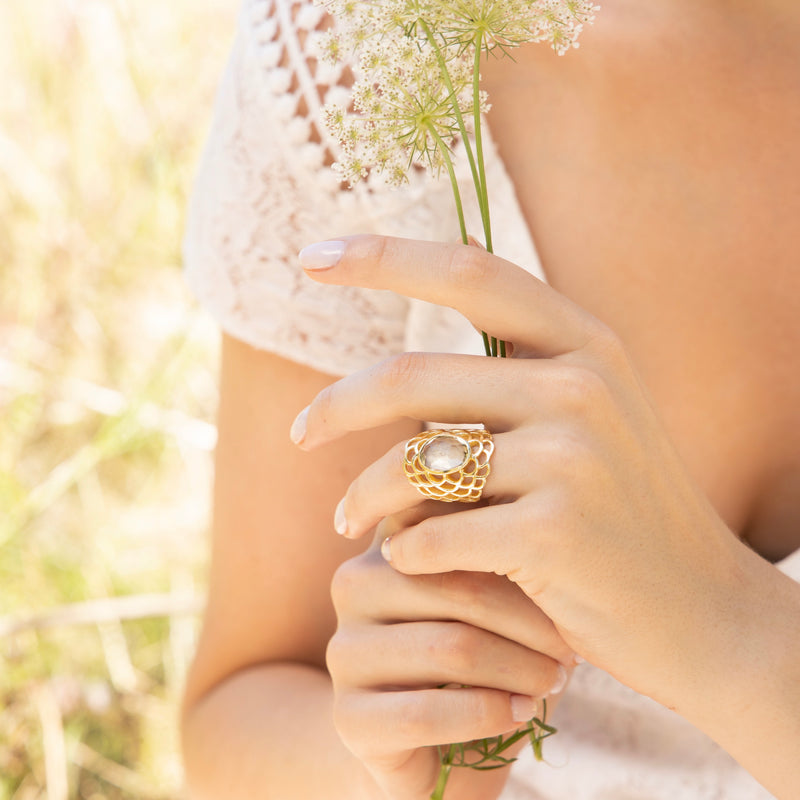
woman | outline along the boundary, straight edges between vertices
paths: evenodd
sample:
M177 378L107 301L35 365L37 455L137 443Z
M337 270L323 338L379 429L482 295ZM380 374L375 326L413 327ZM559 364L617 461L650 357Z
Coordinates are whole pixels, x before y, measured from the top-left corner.
M489 155L489 180L500 259L473 248L422 242L453 241L457 228L444 214L449 187L417 175L396 195L373 184L343 193L332 182L314 124L316 106L342 78L301 54L325 19L308 3L247 1L195 198L187 245L188 278L225 329L209 609L187 692L184 727L187 774L194 797L428 798L439 766L434 744L498 735L540 712L544 696L560 734L547 742L545 763L486 773L455 769L447 793L453 798L790 798L800 786L796 754L800 738L800 564L800 425L797 220L800 210L800 8L788 0L608 2L577 52L560 59L539 46L485 66L496 152ZM403 444L430 421L485 424L495 435L496 450L482 508L422 504L402 473ZM405 349L453 352L469 334L456 319L423 302L453 306L471 322L513 342L514 358L505 362L457 355L393 355ZM538 281L532 235L549 287Z

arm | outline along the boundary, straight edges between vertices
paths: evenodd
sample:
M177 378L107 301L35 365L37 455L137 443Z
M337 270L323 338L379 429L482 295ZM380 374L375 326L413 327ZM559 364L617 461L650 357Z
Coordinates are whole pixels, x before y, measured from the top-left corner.
M336 626L328 588L337 565L365 548L332 534L333 510L358 468L419 429L419 423L404 421L351 438L341 445L313 455L299 454L287 435L296 412L333 378L257 350L226 337L223 348L212 562L208 608L198 653L189 678L183 718L184 747L188 782L196 800L232 796L353 798L369 795L367 775L340 742L332 724L330 682L324 670L325 647Z
M788 800L797 797L800 789L800 591L800 585L743 545L727 581L715 586L713 597L717 602L709 608L711 625L706 622L709 640L695 642L693 669L686 662L679 672L678 711L711 737L778 798Z

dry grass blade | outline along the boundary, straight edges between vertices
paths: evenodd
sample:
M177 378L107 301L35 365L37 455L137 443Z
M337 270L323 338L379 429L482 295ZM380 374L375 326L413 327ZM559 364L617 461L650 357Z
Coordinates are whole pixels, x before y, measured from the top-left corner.
M0 637L7 637L24 631L76 625L97 625L125 620L138 620L156 617L169 617L199 614L203 606L203 598L194 595L158 594L145 594L141 595L109 597L58 607L44 611L0 617Z
M36 689L36 703L41 723L44 755L47 793L48 800L68 800L68 778L67 769L68 765L62 718L57 701L50 685L46 683Z
M182 796L176 706L195 639L201 606L216 395L216 329L193 305L180 276L180 245L187 195L235 22L237 3L230 0L69 0L4 0L0 5L0 67L4 88L0 112L0 412L0 758L0 800L174 800Z

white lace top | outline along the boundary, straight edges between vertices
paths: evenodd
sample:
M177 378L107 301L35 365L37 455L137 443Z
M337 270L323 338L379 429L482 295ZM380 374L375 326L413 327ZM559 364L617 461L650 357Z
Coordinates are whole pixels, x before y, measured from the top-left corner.
M334 156L324 143L317 120L320 106L340 92L341 71L314 58L314 42L323 19L321 9L300 0L244 0L236 42L219 92L213 126L194 191L185 243L186 277L197 296L228 333L244 341L331 374L346 374L404 349L481 352L480 336L454 312L383 292L315 284L300 271L295 254L307 244L353 232L374 232L422 239L457 240L458 227L448 181L436 181L419 172L402 190L385 188L380 178L345 191L327 165ZM554 719L560 733L546 742L547 764L538 764L525 755L515 767L503 800L761 800L771 797L719 747L672 712L620 685L605 673L587 664L578 668ZM489 140L487 150L487 174L498 253L542 277L538 260L509 178ZM800 551L780 565L787 573L800 580ZM476 205L467 203L469 230L481 231Z

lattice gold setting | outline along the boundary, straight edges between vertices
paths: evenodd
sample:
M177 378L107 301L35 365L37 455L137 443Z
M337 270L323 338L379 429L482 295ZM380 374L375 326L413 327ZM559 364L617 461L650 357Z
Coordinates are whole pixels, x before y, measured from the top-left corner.
M438 429L423 432L411 438L405 446L404 471L409 481L426 497L446 502L478 502L490 472L490 460L494 447L491 433L484 429L455 429L449 430ZM442 439L451 439L464 446L464 461L458 466L442 472L429 468L424 462L425 449L433 442Z

